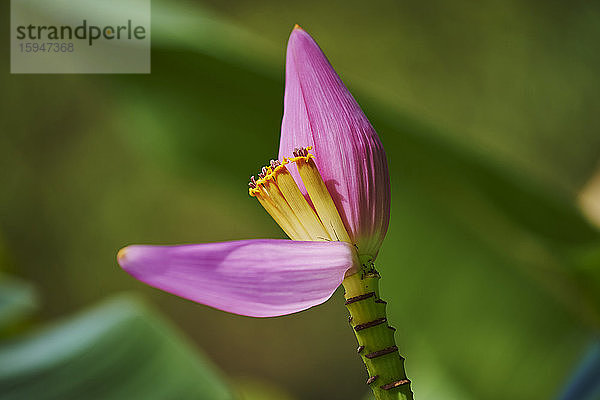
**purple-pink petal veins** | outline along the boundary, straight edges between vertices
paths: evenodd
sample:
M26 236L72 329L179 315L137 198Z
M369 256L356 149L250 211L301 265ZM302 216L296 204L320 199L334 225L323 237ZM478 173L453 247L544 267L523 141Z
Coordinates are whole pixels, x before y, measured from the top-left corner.
M199 303L232 313L256 317L270 317L294 313L325 302L341 283L347 270L355 264L353 248L346 242L309 242L268 239L170 246L131 245L121 250L117 259L122 268L139 280L149 285Z
M317 166L335 203L351 238L358 247L359 253L375 257L387 231L390 212L390 183L386 156L382 145L374 129L319 47L309 34L299 28L294 28L288 43L286 65L286 84L279 158L289 157L296 148L311 146ZM289 168L302 191L307 194L294 165Z

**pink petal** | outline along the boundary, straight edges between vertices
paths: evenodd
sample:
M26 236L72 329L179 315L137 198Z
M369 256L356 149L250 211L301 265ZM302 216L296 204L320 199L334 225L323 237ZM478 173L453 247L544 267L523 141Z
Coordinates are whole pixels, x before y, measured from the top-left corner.
M133 245L119 251L118 260L121 267L134 277L152 286L194 301L236 314L258 317L278 316L297 312L325 302L342 282L345 273L353 264L353 251L350 244L342 242L307 242L274 239L270 240L247 240L216 243L170 246Z
M294 28L288 43L286 67L286 86L279 157L290 157L295 147L313 146L312 153L317 157L315 161L351 237L358 246L360 254L367 254L375 257L387 231L390 212L390 188L387 161L383 147L374 129L321 50L309 34L299 28ZM291 165L290 170L301 188L306 193L296 169Z

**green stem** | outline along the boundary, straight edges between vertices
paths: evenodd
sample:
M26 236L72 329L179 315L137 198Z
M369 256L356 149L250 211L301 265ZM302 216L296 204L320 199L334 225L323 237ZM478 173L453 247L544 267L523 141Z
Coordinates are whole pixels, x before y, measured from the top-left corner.
M404 368L404 358L399 355L394 338L394 329L388 325L386 313L386 302L380 299L379 292L379 282L380 276L374 267L372 261L367 261L359 272L345 278L343 285L345 289L346 306L350 313L350 323L358 341L359 346L357 350L365 365L369 376L367 383L373 391L376 400L413 400L413 395Z

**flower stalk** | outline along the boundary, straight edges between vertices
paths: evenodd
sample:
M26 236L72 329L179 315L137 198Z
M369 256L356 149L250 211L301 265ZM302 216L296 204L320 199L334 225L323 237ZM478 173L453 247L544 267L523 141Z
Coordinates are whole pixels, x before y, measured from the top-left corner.
M388 324L386 312L386 302L380 298L379 283L380 276L371 260L361 261L362 267L360 271L345 278L342 284L345 289L345 304L350 314L349 320L358 342L357 352L361 357L366 367L368 375L367 383L372 390L377 400L413 400L413 394L404 367L404 359L399 353L394 337L395 329Z

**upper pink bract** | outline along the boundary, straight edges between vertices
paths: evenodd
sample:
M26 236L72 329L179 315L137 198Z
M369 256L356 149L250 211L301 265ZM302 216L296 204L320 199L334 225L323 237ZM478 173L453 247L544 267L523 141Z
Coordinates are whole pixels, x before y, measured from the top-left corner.
M291 34L287 47L285 95L279 158L291 156L294 148L313 146L312 152L315 156L315 161L348 231L360 254L376 256L387 231L390 213L390 185L386 155L376 132L313 38L297 26ZM302 191L307 193L295 167L290 165L290 170Z

